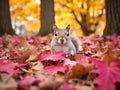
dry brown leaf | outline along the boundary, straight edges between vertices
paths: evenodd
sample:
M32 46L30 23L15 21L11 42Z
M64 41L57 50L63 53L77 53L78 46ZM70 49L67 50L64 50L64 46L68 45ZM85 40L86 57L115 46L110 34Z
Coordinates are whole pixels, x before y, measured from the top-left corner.
M83 49L82 51L78 51L75 55L74 58L77 60L81 60L84 54L84 53Z
M75 56L71 55L69 55L68 58L73 61L75 61Z
M98 51L96 51L98 52L94 54L90 57L96 58L100 58L103 54L102 52Z
M26 62L35 61L36 61L36 58L38 54L39 53L35 50L33 50L29 56L29 57L26 61Z
M39 84L40 90L55 90L64 83L64 79L63 78L59 78L54 76L49 76L49 77L44 80L46 81L44 81Z
M22 54L21 55L18 59L17 57L18 61L19 61L19 60L24 62L25 61L28 59L29 59L29 58L32 53L33 51L34 53L35 47L30 46L32 47L28 46L30 47L26 46L24 47L21 48L21 50L20 48L18 52Z
M109 64L113 61L117 59L118 57L119 55L120 57L120 50L119 49L115 50L113 50L109 48L107 50L103 55L102 60L108 63Z
M75 90L94 90L94 87L93 86L81 85L76 85L75 88Z
M85 75L89 73L93 68L93 65L88 63L89 64L79 64L77 63L76 65L72 67L71 71L66 74L66 77L69 78L80 78Z
M115 53L117 59L120 55L120 49L116 49L112 51Z
M38 61L34 63L32 61L33 65L31 68L31 70L36 71L38 71L44 68L43 64L39 61Z
M31 85L30 90L41 90L36 86L32 86Z
M76 90L74 85L68 84L69 83L64 83L64 84L60 86L57 90Z
M31 55L31 50L30 49L26 49L26 51L24 51L24 52L18 59L18 60L23 61L24 61L29 58L30 53Z
M39 61L35 62L31 62L31 63L29 61L29 65L30 64L32 65L30 66L31 68L29 69L29 73L30 72L37 78L44 79L48 77L49 75L44 69L44 68L43 64Z
M28 44L26 40L23 36L19 36L20 43L15 47L18 48L19 48L27 46Z
M71 86L72 84L75 89L76 90L94 90L94 85L92 81L85 80L81 80L76 78L75 79L71 79L68 81Z
M13 76L5 73L0 73L0 80L1 78L0 83L0 90L11 90L17 88L17 83L13 77L11 77Z

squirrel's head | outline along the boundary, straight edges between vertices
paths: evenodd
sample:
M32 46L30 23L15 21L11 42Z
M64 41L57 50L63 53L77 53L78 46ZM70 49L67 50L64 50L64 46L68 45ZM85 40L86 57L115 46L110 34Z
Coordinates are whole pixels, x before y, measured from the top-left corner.
M70 29L70 25L69 25L65 28L58 28L54 23L53 27L54 33L54 39L57 44L63 45L67 43L70 39L70 35L69 31Z

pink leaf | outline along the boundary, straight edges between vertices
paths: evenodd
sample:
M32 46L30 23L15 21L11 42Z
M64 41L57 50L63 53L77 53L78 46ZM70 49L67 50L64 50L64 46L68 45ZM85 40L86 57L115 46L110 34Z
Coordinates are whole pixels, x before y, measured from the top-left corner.
M108 39L112 40L112 45L113 43L114 48L118 48L119 43L120 39L120 37L115 33L111 36L107 36L107 40Z
M12 61L8 60L0 60L0 72L6 72L10 74L18 74L23 73L17 68L24 66L24 64L13 63Z
M67 59L63 56L64 52L58 52L54 54L52 54L49 52L45 53L47 54L41 54L36 57L41 61L48 60L56 61L59 60L63 60Z
M15 58L17 58L21 55L19 53L15 51L11 51L10 53L10 57Z
M19 37L14 35L11 40L12 45L16 45L20 43Z
M31 45L40 45L41 43L42 42L40 37L34 36L29 36L31 37L26 37L27 42Z
M59 89L60 90L74 90L68 83L64 83Z
M119 61L115 61L110 64L109 67L105 62L101 62L99 61L97 62L98 61L94 62L97 64L96 70L95 68L92 72L100 74L99 75L96 79L95 77L94 83L98 85L97 88L97 90L115 90L115 84L116 82L120 82L120 62Z
M59 72L65 73L65 67L61 66L63 65L58 65L56 66L53 65L45 67L45 70L50 74L55 74Z
M4 49L0 51L0 58L6 55L6 53L7 53Z
M19 86L23 87L27 87L33 85L31 84L36 84L40 82L40 79L38 79L28 75L29 76L27 76L22 80L21 80L18 82Z
M64 62L64 66L68 67L69 70L78 63L76 61L72 61L68 59L67 58Z

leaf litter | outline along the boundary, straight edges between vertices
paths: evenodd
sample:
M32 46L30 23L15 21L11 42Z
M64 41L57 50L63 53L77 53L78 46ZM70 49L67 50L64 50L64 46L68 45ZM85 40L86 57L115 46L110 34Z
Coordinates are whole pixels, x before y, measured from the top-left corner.
M90 36L84 36L79 38L82 43L82 50L77 52L74 56L71 56L65 57L63 52L58 52L54 54L50 54L50 43L52 36L53 35L49 35L45 37L32 36L28 37L19 36L13 35L13 36L5 34L4 36L0 37L0 90L116 90L120 89L120 36L114 34L105 38L96 34L94 34Z

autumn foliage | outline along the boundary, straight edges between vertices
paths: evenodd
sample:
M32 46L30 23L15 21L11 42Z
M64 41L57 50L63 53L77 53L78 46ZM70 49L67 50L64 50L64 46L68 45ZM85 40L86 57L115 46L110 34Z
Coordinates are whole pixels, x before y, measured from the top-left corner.
M86 37L80 37L79 39L82 43L82 50L77 52L74 56L70 56L66 57L65 56L63 52L58 52L54 54L50 54L50 43L52 35L49 35L45 37L30 36L30 37L17 36L5 35L2 37L0 37L0 90L14 90L12 89L19 90L116 90L120 89L120 36L113 34L112 36L108 36L104 38L96 34Z
M89 32L96 30L97 32L102 33L105 27L105 5L104 1L106 0L53 0L55 5L54 9L55 13L55 21L57 25L61 27L65 27L65 25L69 23L71 26L71 31L75 34L81 36L85 34L85 30L88 35L89 35ZM25 28L27 31L34 32L39 32L41 20L39 19L41 18L40 15L41 8L40 7L40 1L38 0L9 0L10 6L10 10L12 18L12 22L16 23L18 22L23 23L24 21ZM36 2L37 1L39 2Z

